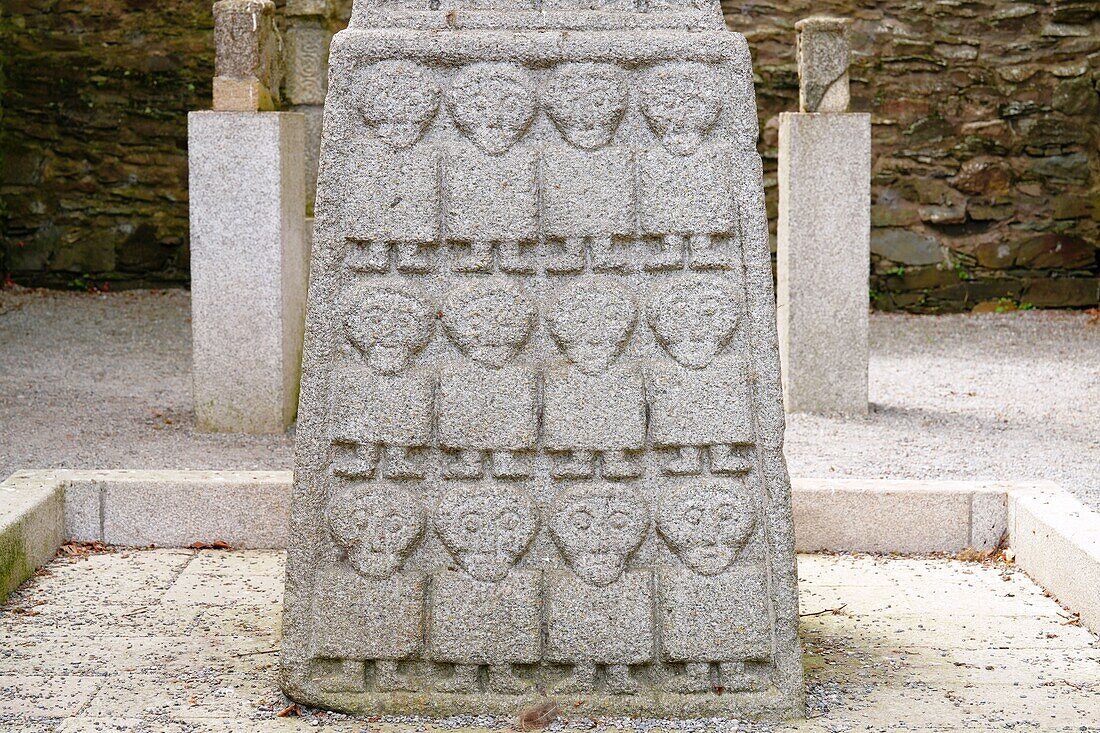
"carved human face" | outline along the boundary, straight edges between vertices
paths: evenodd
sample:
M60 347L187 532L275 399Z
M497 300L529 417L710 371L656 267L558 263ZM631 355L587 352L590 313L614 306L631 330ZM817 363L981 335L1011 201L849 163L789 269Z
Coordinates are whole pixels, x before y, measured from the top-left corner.
M677 62L657 66L649 70L643 78L641 102L642 112L666 149L675 155L687 156L695 152L718 119L722 106L719 86L714 70L705 64L690 62Z
M691 568L703 575L714 575L723 571L735 560L750 537L756 524L757 510L743 483L737 489L730 489L723 485L702 485L678 488L668 492L659 499L657 525L659 531L679 557Z
M550 309L547 319L552 338L582 373L595 374L605 371L616 359L625 347L637 319L637 309L632 297L627 289L612 279L602 276L585 276L573 287L561 294Z
M618 579L624 570L626 560L640 545L647 531L649 519L645 505L629 490L611 486L605 487L579 486L562 492L556 499L549 524L552 537L569 565L580 578L595 586L606 586Z
M386 578L393 574L401 565L422 533L425 525L425 512L419 502L408 492L395 486L380 487L365 483L353 483L338 491L328 503L327 516L329 530L336 542L345 550L348 561L359 573L372 578Z
M462 353L484 366L494 369L499 368L512 359L527 341L534 325L535 309L529 298L508 282L502 280L491 283L478 283L457 289L448 294L443 307L442 320L445 331Z
M537 510L533 499L526 493L514 488L498 487L488 490L483 486L467 486L450 489L441 499L436 512L434 523L436 531L444 545L463 569L476 579L486 581L497 581L504 578L513 564L528 549L539 527Z
M733 292L724 286L705 280L690 280L677 283L667 288L651 301L649 308L649 320L658 341L677 362L691 370L707 367L725 347L734 333L740 312L739 301Z
M608 145L625 112L627 105L626 73L612 64L572 63L558 66L551 75L542 95L547 114L568 142L583 150L593 150Z
M367 124L374 128L379 138L398 149L410 147L420 139L438 109L439 88L426 68L409 61L401 60L379 62L368 67L362 71L357 83L360 112Z
M536 112L536 100L533 82L529 73L519 65L504 63L478 63L466 67L458 73L446 94L449 109L457 126L478 148L491 155L498 155L508 150L519 140L530 125Z
M424 349L430 338L435 315L430 303L423 297L397 288L381 287L351 291L348 299L345 321L345 329L349 342L359 350L370 367L383 374L394 374L405 370L417 354Z

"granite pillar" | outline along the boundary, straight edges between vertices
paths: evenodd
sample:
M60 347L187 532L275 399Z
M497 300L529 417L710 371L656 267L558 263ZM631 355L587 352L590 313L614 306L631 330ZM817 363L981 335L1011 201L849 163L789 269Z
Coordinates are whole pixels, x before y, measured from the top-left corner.
M799 67L802 84L802 113L781 113L779 133L779 204L777 265L779 341L783 366L784 403L789 412L864 414L868 407L868 343L871 126L869 114L844 112L849 96L847 86L848 46L843 34L845 22L834 19L809 19L800 23Z
M199 111L188 116L194 404L199 430L254 433L282 432L294 421L297 407L309 250L305 216L304 151L304 119L300 113L282 112L251 113Z

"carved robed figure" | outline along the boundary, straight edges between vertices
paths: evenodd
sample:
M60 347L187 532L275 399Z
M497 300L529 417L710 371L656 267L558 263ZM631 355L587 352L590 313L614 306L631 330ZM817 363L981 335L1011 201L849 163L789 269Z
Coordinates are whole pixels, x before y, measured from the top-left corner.
M774 306L750 57L744 37L724 30L718 3L567 1L406 0L399 4L357 1L349 27L333 39L318 188L281 657L282 687L294 700L335 710L376 714L508 714L548 694L575 715L795 717L803 710L790 487L782 453L783 419Z

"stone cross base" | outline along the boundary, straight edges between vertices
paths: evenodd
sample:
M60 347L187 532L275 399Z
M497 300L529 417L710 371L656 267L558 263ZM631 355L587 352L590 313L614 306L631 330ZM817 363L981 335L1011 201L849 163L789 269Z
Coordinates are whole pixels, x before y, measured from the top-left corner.
M863 414L867 412L869 220L870 204L870 114L855 113L833 114L785 113L780 116L779 147L778 292L778 319L785 405L790 412Z
M294 419L297 407L309 248L305 226L304 119L299 113L242 113L201 111L188 114L189 146L194 404L199 430L253 433L283 432Z

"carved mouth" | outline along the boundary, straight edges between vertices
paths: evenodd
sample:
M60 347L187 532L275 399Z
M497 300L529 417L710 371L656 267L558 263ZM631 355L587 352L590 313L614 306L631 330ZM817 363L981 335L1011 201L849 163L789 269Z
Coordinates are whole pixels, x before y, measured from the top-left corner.
M391 373L399 371L403 368L407 357L405 346L390 346L382 344L375 344L371 350L369 360L371 364L379 371L385 373Z
M474 578L481 581L494 582L499 581L505 578L511 565L510 561L506 558L502 558L492 553L467 553L461 563L464 569Z
M588 553L580 556L575 563L574 569L578 576L584 580L596 586L606 586L616 581L623 572L623 558L614 553Z
M705 575L711 575L719 573L726 569L732 560L732 554L724 547L717 545L708 545L692 548L684 553L685 560L692 568Z
M383 579L388 577L396 571L400 564L400 559L397 555L387 552L373 551L368 549L360 548L349 554L348 560L361 575L376 579Z

